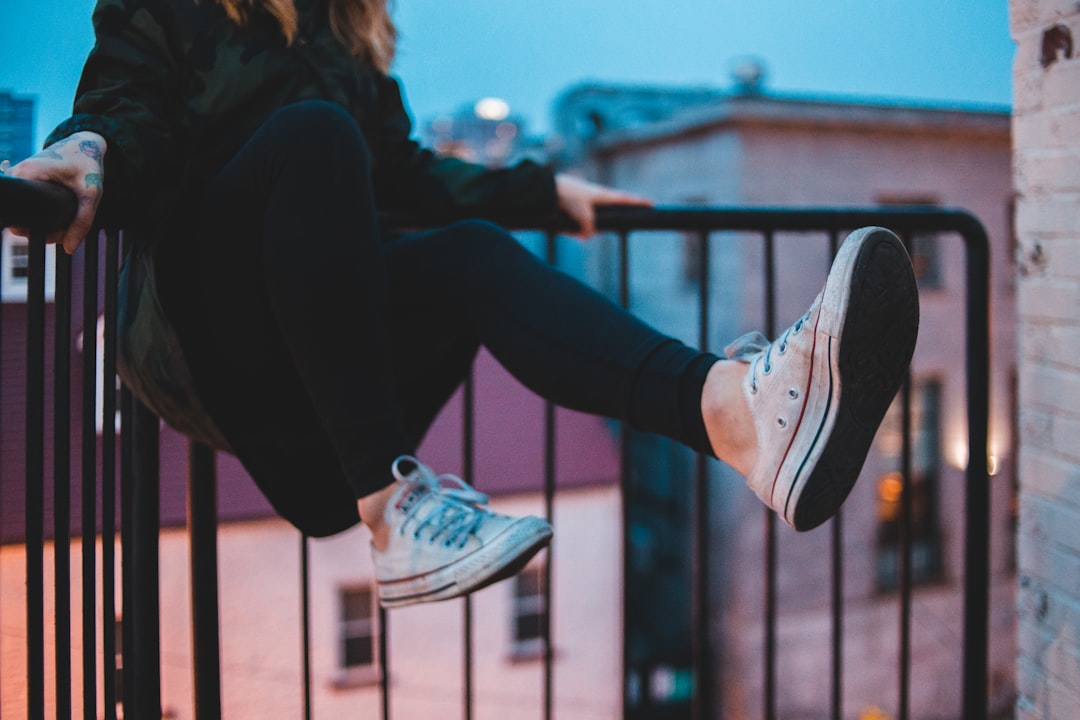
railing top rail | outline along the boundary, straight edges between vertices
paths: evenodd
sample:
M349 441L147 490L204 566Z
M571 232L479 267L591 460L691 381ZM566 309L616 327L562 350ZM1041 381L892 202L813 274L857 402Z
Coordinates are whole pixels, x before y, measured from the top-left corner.
M967 241L986 243L986 233L981 223L968 211L957 208L933 206L896 207L891 206L815 208L811 207L760 206L752 207L659 207L650 208L630 207L601 207L597 213L597 228L602 231L626 232L648 230L815 231L837 229L851 229L872 224L886 225L899 232L925 230L954 231L963 235ZM74 196L63 188L53 184L27 181L0 175L0 226L28 227L48 231L66 226L74 215L76 204ZM498 219L509 228L519 229L569 230L573 227L566 217L555 214ZM382 217L389 226L401 228L431 226L454 218L387 213Z
M46 232L61 229L69 225L76 212L77 202L74 194L65 188L56 184L24 180L0 174L0 227L14 227L31 228Z

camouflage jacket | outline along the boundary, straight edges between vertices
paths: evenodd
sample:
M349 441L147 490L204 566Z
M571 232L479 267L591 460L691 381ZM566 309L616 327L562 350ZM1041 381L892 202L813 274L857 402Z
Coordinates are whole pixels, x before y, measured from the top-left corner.
M466 216L508 218L520 213L545 213L556 207L553 173L547 167L527 161L509 169L491 170L455 159L439 158L410 139L411 125L396 81L348 53L329 30L327 0L297 0L299 35L289 46L271 16L256 12L242 28L233 23L214 0L98 0L93 16L96 43L87 60L74 103L74 115L52 131L47 145L81 129L97 132L107 140L104 195L98 218L104 224L141 228L148 243L132 244L121 279L120 374L138 398L178 430L220 449L230 449L198 397L178 339L158 300L151 252L138 250L185 231L190 198L223 166L272 112L287 104L308 99L324 99L343 106L360 125L373 155L373 179L378 207L442 219Z
M374 156L373 172L378 207L437 216L510 216L524 212L547 212L555 207L554 181L550 169L528 161L509 169L491 170L450 158L439 158L410 139L411 125L396 81L350 55L337 41L329 27L326 0L298 0L300 34L289 47L271 16L256 12L243 29L233 24L214 0L99 0L93 15L96 43L85 65L72 116L51 133L48 143L80 130L94 130L109 141L105 172L105 217L129 225L134 219L159 220L172 213L188 188L196 188L225 164L272 111L295 101L319 98L340 104L359 122Z

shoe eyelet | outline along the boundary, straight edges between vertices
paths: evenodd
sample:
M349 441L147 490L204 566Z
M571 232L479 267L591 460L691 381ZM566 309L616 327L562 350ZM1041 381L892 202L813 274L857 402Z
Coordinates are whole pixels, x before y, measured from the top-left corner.
M780 428L785 428L787 425L786 419L782 417L781 417L777 419L777 423Z
M773 367L771 363L767 362L766 362L763 367L763 374L767 375L771 374L772 368Z
M790 388L788 391L788 396L792 399L797 399L799 396L799 391L795 388Z
M758 390L758 387L756 381L751 382L750 390L751 394L756 394Z
M782 355L786 353L787 347L787 343L785 342L779 345L777 349L778 349L778 354Z

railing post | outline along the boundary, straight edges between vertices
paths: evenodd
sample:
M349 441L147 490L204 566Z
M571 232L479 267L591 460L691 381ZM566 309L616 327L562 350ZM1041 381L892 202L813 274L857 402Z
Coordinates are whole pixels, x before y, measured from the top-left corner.
M988 700L987 694L989 611L989 474L988 461L989 401L989 242L984 227L974 218L967 215L963 233L967 246L967 304L966 353L968 441L969 445L966 479L966 534L964 600L964 660L963 719L980 720L986 717Z
M213 450L192 440L188 449L188 504L187 511L191 564L191 587L194 693L195 720L219 720L221 716L218 567L217 556L217 502L215 456Z
M125 520L130 526L130 542L123 550L124 575L130 601L124 605L125 644L132 652L124 658L125 717L154 720L161 716L159 569L159 419L138 401L133 401L132 424L132 442L131 513Z
M72 265L70 256L62 252L56 254L54 308L53 401L53 516L54 584L55 710L56 716L65 718L72 716L71 629L72 610L71 603L70 543L71 523L71 437L71 383Z
M27 314L28 330L27 338L25 511L27 600L26 607L27 636L27 720L43 720L45 711L44 688L45 661L44 652L44 559L43 555L44 469L44 425L45 303L44 299L45 253L43 234L34 231L29 242Z
M82 548L83 602L83 674L84 720L95 720L97 716L96 586L97 576L96 548L97 534L97 425L95 417L97 376L97 341L99 244L97 231L92 231L83 241L83 348L82 371ZM64 251L57 249L57 255L62 255Z

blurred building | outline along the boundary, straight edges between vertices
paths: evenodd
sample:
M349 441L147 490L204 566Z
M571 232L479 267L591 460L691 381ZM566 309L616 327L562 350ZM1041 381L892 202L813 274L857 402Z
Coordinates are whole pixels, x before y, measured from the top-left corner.
M746 72L733 90L593 85L573 87L558 100L553 160L594 179L677 205L807 205L942 204L968 208L984 221L993 240L993 497L991 689L998 707L1007 707L1013 686L1013 419L1010 413L1014 359L1009 116L1000 108L952 108L768 95L754 72ZM569 720L689 717L693 456L653 436L632 435L629 498L621 492L616 428L603 420L560 411L557 433L558 478L553 556L554 715ZM963 521L963 337L963 250L953 237L914 238L923 297L923 324L914 364L916 524L912 718L958 717L961 546ZM222 703L226 719L299 717L302 708L301 537L269 508L235 460L219 456ZM898 419L891 417L844 512L845 718L897 706L896 489ZM714 605L710 625L721 718L762 717L763 509L735 474L712 462L710 580ZM313 707L315 718L379 714L377 642L381 633L365 532L360 529L309 544ZM631 309L663 330L696 344L697 271L707 262L714 280L709 345L715 350L743 331L763 326L760 241L720 232L706 257L696 236L652 232L631 238ZM24 715L25 556L22 540L24 329L20 305L25 295L4 296L2 471L0 478L0 716ZM542 555L520 576L474 596L474 714L481 720L538 716L543 693L540 633ZM828 530L796 535L780 528L778 718L825 718L829 704ZM502 513L542 513L544 408L483 353L476 366L477 443L474 482ZM435 717L462 705L462 603L450 602L389 612L393 717L402 719ZM162 437L161 607L163 700L170 718L193 718L188 544L185 523L186 443L167 428ZM511 114L480 117L475 108L425 127L425 140L441 152L499 165L536 148ZM828 269L827 243L777 237L780 327L804 312ZM559 265L614 293L613 242L558 242ZM420 456L440 472L462 472L461 399L454 399L425 442ZM73 355L97 349L96 328L74 328ZM84 380L75 372L71 388L77 398ZM80 467L79 442L74 445L71 467ZM625 567L622 526L629 519ZM81 254L75 255L74 277L81 277Z
M0 160L8 160L14 164L33 154L33 142L34 100L30 98L20 98L7 91L0 90Z
M1016 350L1009 111L999 107L950 107L891 101L773 95L763 91L760 73L749 67L729 93L597 85L573 87L558 99L555 126L565 134L558 143L565 166L600 182L648 196L662 206L957 206L971 211L986 225L991 241L991 378L992 550L991 703L997 712L1009 712L1014 692L1015 396ZM965 249L957 236L927 234L911 238L921 294L922 323L913 365L913 538L912 718L959 717L960 664L952 638L962 620L964 477L966 463L964 337ZM843 514L845 715L881 708L891 717L897 708L899 635L898 546L900 419L898 411L888 417ZM717 352L742 332L765 328L762 240L739 233L712 233L708 258L696 233L637 233L629 239L631 310L689 343L698 343L697 291L701 264L708 263L712 289L708 345ZM711 498L714 661L722 718L762 717L763 671L764 513L738 477L717 467ZM782 718L825 718L830 706L830 531L824 528L799 536L782 526L779 533L777 711ZM830 261L827 237L779 234L776 238L778 332L802 314L820 288ZM640 438L637 451L654 458L639 522L656 529L693 517L689 506L659 512L646 494L650 484L691 486L690 462L668 443ZM600 238L579 250L578 264L594 283L616 295L616 238ZM648 623L653 598L645 595L626 622ZM637 569L644 578L669 572L660 561ZM691 608L689 574L683 570L684 612ZM685 538L656 537L655 543L687 548ZM684 637L682 655L689 658L691 640Z
M422 143L440 155L454 157L492 167L506 166L526 156L535 157L544 153L542 140L526 136L526 124L522 117L512 114L511 109L505 101L497 98L483 98L470 107L463 107L454 113L441 116L425 124L422 129Z

